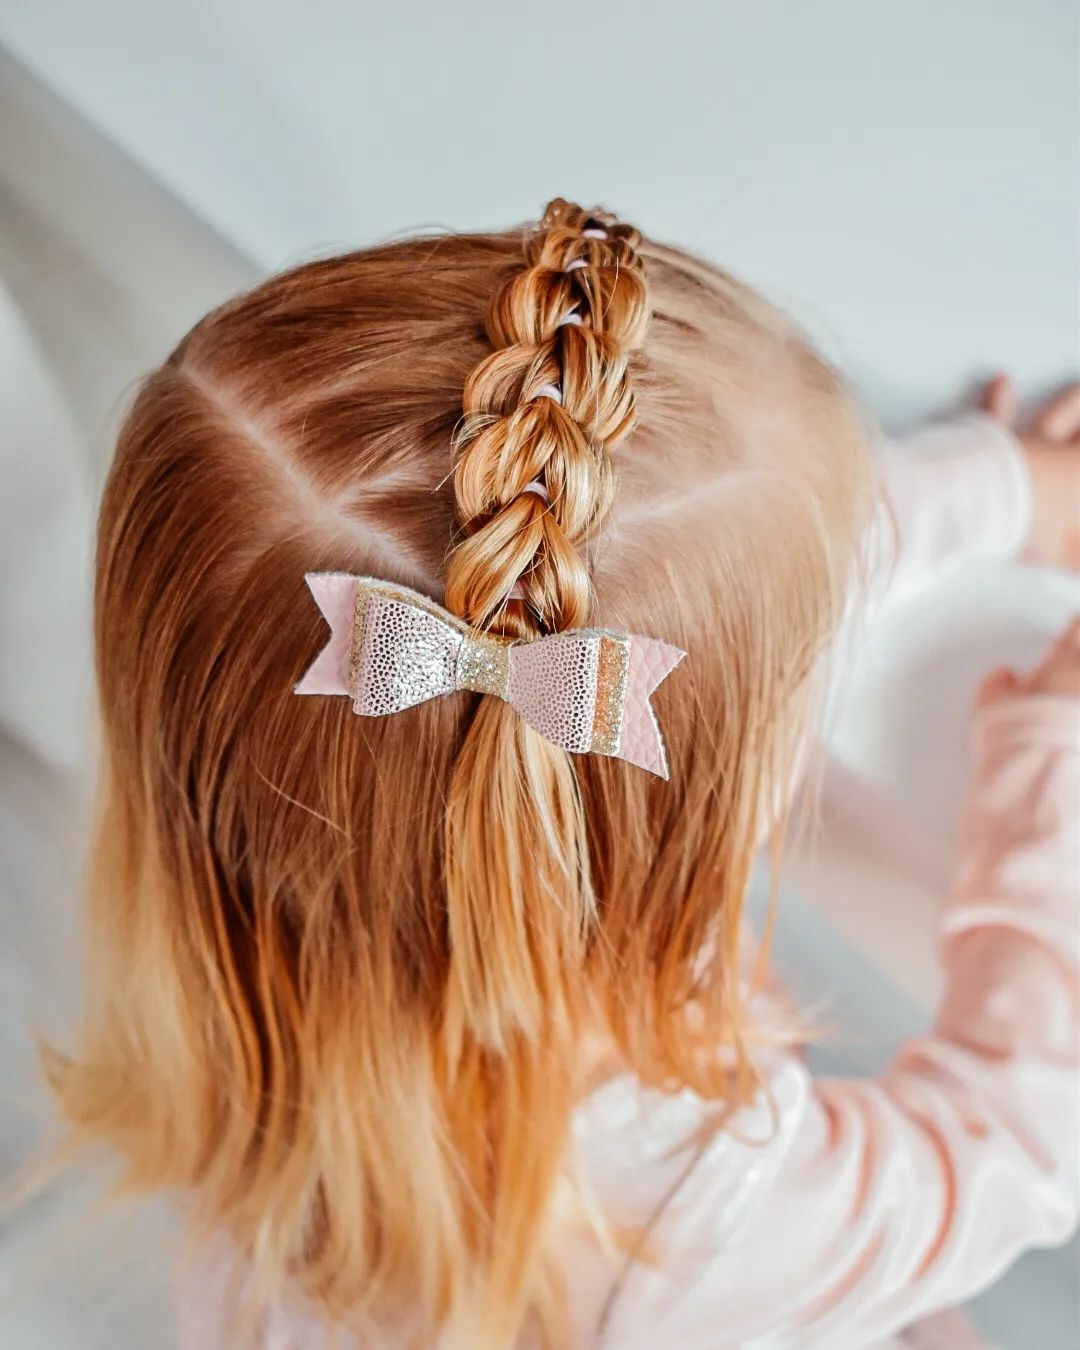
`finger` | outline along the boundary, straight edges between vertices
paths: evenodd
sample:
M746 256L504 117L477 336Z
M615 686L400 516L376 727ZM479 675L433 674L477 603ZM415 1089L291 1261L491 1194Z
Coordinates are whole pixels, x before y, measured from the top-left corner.
M1058 635L1031 674L1032 679L1060 664L1070 663L1080 657L1080 616L1075 616Z
M1071 441L1080 436L1080 381L1064 389L1044 404L1035 417L1035 429L1040 435L1053 442L1062 443Z
M1003 667L990 672L981 683L976 693L976 707L984 707L1015 691L1020 682L1017 674L1010 668Z
M1080 613L1072 618L1063 631L1059 640L1063 647L1069 647L1075 650L1080 650Z
M1009 426L1015 425L1018 408L1018 402L1015 384L1010 375L1004 372L999 372L988 381L981 392L979 403L983 410L997 420Z

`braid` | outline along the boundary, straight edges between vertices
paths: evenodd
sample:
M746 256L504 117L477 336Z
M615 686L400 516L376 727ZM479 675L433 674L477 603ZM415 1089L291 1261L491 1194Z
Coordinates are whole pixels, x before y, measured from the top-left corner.
M558 1265L551 1205L563 1153L551 1141L566 1137L577 1093L576 1066L587 947L596 912L586 821L575 767L568 754L539 736L504 701L480 697L465 731L447 797L444 833L445 884L450 956L443 1025L446 1082L479 1084L488 1131L482 1151L456 1155L455 1166L467 1166L470 1203L485 1196L490 1224L479 1233L476 1258L486 1266L489 1285L502 1293L484 1309L485 1346L511 1343L531 1304L551 1288ZM463 419L454 446L454 488L461 536L449 558L444 601L467 623L513 639L587 624L593 592L583 547L608 510L614 493L610 455L635 421L628 356L643 340L648 315L636 231L557 199L525 242L525 266L503 282L485 321L493 350L465 382ZM476 1109L451 1132L457 1138L475 1137ZM523 1143L520 1121L530 1122Z
M470 623L513 637L580 626L588 621L593 589L582 546L610 508L614 486L610 454L633 427L635 412L629 357L643 341L648 318L646 285L638 252L639 232L609 216L555 199L525 243L526 267L507 278L492 302L485 327L494 350L470 375L463 394L464 417L454 444L454 489L462 538L449 558L446 605Z

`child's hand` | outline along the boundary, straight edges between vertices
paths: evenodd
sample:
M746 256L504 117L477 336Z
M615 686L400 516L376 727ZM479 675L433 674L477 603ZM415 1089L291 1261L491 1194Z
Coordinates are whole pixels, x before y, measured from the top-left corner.
M983 683L976 698L979 707L985 706L1007 696L1017 694L1049 694L1080 699L1080 618L1076 618L1066 628L1050 648L1039 664L1027 675L1018 675L1012 670L1005 668L994 671Z
M1018 400L1014 383L1008 374L998 374L985 385L980 402L985 412L1014 430L1025 450L1033 483L1034 523L1026 560L1044 566L1080 570L1080 382L1074 383L1043 403L1029 419L1018 421Z

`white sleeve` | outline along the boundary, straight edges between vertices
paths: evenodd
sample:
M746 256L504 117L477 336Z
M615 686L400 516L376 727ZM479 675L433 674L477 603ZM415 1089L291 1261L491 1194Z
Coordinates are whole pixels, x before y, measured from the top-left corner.
M1010 430L991 417L973 412L956 418L935 422L907 435L881 442L877 457L886 502L872 525L868 542L868 563L875 589L887 589L889 594L910 594L925 587L955 565L971 560L1014 557L1024 548L1031 529L1032 493L1028 468L1021 447Z

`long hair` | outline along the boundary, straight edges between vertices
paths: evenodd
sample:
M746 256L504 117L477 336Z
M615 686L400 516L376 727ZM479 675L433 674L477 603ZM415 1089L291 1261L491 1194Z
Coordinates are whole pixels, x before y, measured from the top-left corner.
M502 1350L530 1325L548 1344L563 1344L558 1239L574 1213L567 1131L597 1044L645 1082L731 1099L748 1085L736 955L742 907L755 848L788 785L813 705L813 681L842 609L866 511L864 433L841 381L786 318L737 281L612 219L556 200L538 226L503 233L420 238L297 267L210 313L144 384L123 429L100 511L95 637L105 758L89 900L90 982L80 1040L70 1056L50 1051L47 1069L74 1144L108 1143L122 1158L129 1190L182 1190L193 1234L227 1233L268 1297L294 1292L331 1324L348 1329L402 1321L420 1344ZM354 717L346 700L293 697L292 687L326 638L303 575L321 569L376 575L426 592L478 628L519 637L590 624L664 638L690 654L654 697L672 768L668 783L616 759L571 756L542 739L499 700L463 692L379 720Z

